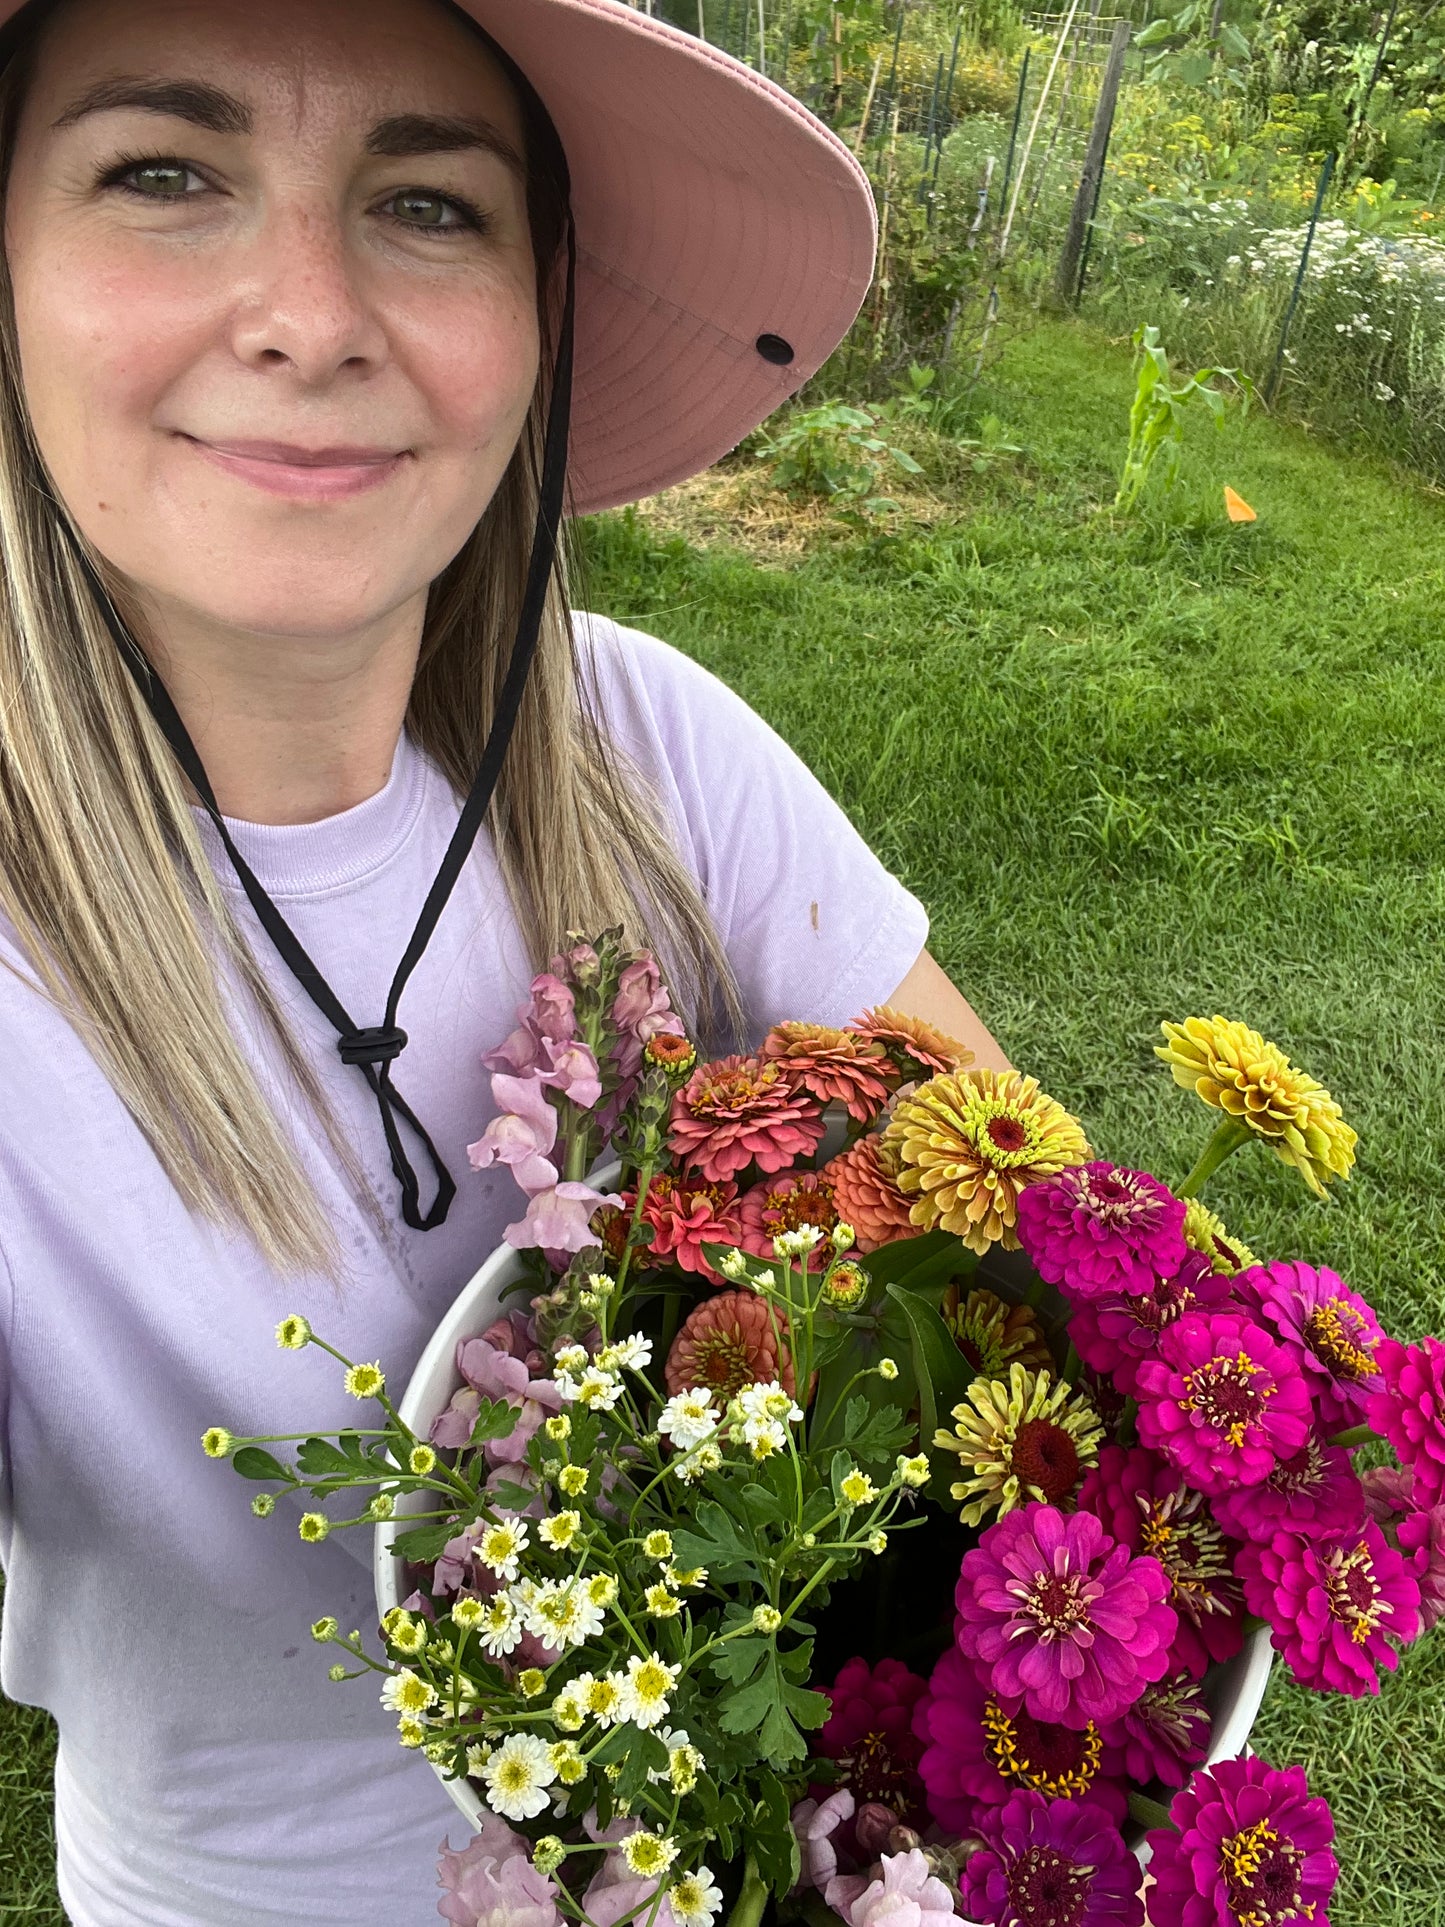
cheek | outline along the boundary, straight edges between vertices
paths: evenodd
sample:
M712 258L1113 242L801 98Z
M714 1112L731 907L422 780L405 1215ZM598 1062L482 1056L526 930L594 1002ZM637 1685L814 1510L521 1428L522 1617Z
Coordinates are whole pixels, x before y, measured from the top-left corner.
M421 398L440 447L461 461L499 462L504 467L524 422L538 373L539 345L536 318L529 290L496 291L484 302L474 295L448 302L415 303L394 318L394 349Z

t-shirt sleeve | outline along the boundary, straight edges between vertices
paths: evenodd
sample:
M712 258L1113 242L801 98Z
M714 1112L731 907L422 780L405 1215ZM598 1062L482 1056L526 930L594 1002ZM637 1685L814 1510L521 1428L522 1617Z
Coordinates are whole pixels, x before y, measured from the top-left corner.
M837 1024L888 998L926 945L929 920L922 904L884 867L835 801L780 736L719 679L659 639L596 616L579 616L576 627L584 659L594 666L596 699L613 738L652 782L676 822L680 851L694 874L734 970L757 1037L775 1022L792 1017Z

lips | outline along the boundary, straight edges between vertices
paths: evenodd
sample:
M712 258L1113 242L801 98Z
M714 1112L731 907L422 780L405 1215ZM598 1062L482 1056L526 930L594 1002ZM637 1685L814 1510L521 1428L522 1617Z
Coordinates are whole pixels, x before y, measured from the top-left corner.
M272 462L291 467L352 467L389 462L407 451L371 446L343 444L312 448L275 441L253 440L214 440L187 436L218 453L252 460Z
M378 448L373 445L339 444L317 447L247 438L212 442L182 433L178 438L209 465L264 493L302 503L328 503L382 488L402 469L412 451Z

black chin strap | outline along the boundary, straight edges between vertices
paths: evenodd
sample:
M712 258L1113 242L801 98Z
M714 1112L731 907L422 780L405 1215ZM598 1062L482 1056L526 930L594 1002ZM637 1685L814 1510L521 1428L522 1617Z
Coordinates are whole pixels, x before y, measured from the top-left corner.
M382 1023L365 1028L356 1024L235 846L196 748L166 688L127 631L63 511L60 519L109 629L147 704L215 827L251 905L285 965L337 1033L340 1058L361 1071L376 1096L393 1170L401 1186L402 1215L407 1226L424 1231L443 1224L456 1191L455 1182L426 1130L391 1082L391 1067L409 1040L397 1021L399 1004L409 977L422 956L474 844L491 800L514 728L535 648L554 562L564 500L573 364L575 234L569 213L565 296L546 433L539 505L524 596L510 662L486 744L454 832L391 985ZM403 1141L403 1127L420 1145L432 1167L437 1190L423 1215L419 1182Z

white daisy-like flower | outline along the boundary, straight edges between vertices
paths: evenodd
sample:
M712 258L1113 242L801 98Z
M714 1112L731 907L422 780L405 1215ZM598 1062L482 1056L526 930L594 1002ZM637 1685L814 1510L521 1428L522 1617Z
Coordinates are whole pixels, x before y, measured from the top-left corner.
M855 1507L873 1503L879 1496L871 1478L855 1466L842 1479L838 1488L841 1497L848 1506Z
M678 1877L667 1891L667 1902L679 1927L711 1927L723 1904L723 1895L709 1869L702 1867Z
M488 1788L488 1804L506 1819L517 1821L534 1818L550 1805L546 1790L557 1777L548 1744L534 1734L511 1734L485 1763L481 1776Z
M587 1694L595 1676L584 1672L563 1687L552 1702L551 1713L555 1726L564 1731L578 1731L584 1723L587 1716Z
M585 1372L576 1383L574 1398L589 1410L609 1412L614 1409L622 1393L623 1387L620 1375L595 1366Z
M596 1361L597 1365L608 1372L626 1369L642 1371L651 1363L653 1352L652 1340L635 1333L602 1349Z
M678 1393L666 1401L657 1423L658 1434L669 1438L676 1449L685 1453L702 1444L718 1429L719 1416L708 1392L702 1388L693 1388Z
M425 1680L409 1668L403 1668L387 1679L380 1695L380 1703L389 1711L415 1718L430 1709L437 1700L436 1690Z
M669 1665L654 1651L645 1659L635 1655L629 1658L626 1677L622 1685L623 1707L622 1716L641 1728L648 1729L656 1726L670 1711L669 1696L681 1669L679 1665Z
M620 1844L623 1857L631 1872L644 1878L655 1879L661 1878L671 1866L677 1855L677 1846L671 1837L644 1830L626 1837Z
M683 1458L676 1461L672 1469L675 1477L683 1484L694 1483L705 1475L718 1470L723 1464L722 1452L716 1443L707 1440Z
M593 1605L604 1610L612 1606L618 1597L618 1582L611 1573L596 1573L586 1580L585 1585L588 1597Z
M685 1729L677 1729L663 1728L657 1732L656 1736L668 1750L670 1756L674 1750L691 1746L690 1737ZM657 1784L667 1777L667 1769L656 1770L650 1768L647 1773L648 1784Z
M574 1578L557 1582L548 1581L536 1589L526 1614L526 1629L549 1646L579 1646L603 1630L603 1612L589 1597L586 1587Z
M511 1653L520 1642L524 1629L524 1622L510 1593L502 1592L484 1602L478 1628L480 1645L491 1658L501 1658Z
M590 1677L586 1695L586 1708L589 1715L605 1728L619 1723L629 1716L627 1710L627 1681L620 1672L612 1671L600 1677Z
M740 1281L745 1277L747 1270L746 1255L740 1250L735 1248L726 1252L719 1258L717 1268L727 1278L734 1281Z
M586 1350L582 1345L574 1344L562 1348L555 1354L554 1367L554 1376L563 1372L574 1376L586 1368L590 1361Z
M494 1749L487 1743L473 1743L466 1747L466 1764L468 1776L480 1778Z
M824 1233L820 1228L805 1222L793 1230L780 1233L772 1240L775 1254L780 1259L802 1256L814 1250L823 1241Z
M538 1526L538 1536L541 1541L556 1550L565 1550L571 1545L581 1528L581 1516L576 1510L566 1510L541 1521Z
M564 1786L574 1786L586 1777L587 1764L573 1741L557 1741L550 1746L549 1753L560 1783Z
M529 1532L527 1522L515 1515L504 1514L497 1522L487 1528L476 1549L476 1556L495 1576L507 1583L517 1579L519 1557L527 1549Z

